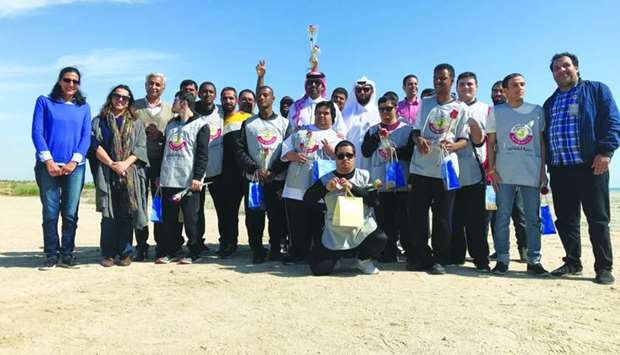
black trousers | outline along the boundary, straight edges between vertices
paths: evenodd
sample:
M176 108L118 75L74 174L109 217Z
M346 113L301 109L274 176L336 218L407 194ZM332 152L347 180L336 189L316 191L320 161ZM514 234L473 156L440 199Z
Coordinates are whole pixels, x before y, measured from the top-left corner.
M378 226L387 235L388 240L382 255L389 256L394 256L398 255L397 242L400 236L401 244L406 253L408 252L409 230L409 223L407 211L408 207L408 192L404 191L396 192L382 192L379 194L380 200L379 206L375 208Z
M556 167L550 167L550 184L553 195L554 209L557 217L556 224L566 255L564 262L581 265L581 249L580 228L581 206L587 219L589 235L595 259L594 267L595 271L612 269L613 260L609 229L610 213L609 184L609 172L599 175L594 175L590 163L576 166Z
M132 253L132 236L133 238L132 217L129 208L129 198L126 186L120 186L111 188L112 208L115 218L102 217L101 224L101 228L100 243L101 253L104 258L113 258L117 256L124 258L128 256Z
M485 197L486 186L482 183L462 187L456 191L454 205L453 222L450 257L452 263L461 263L465 261L466 248L476 265L488 265L489 261L489 248L485 231L486 214Z
M246 198L245 211L246 215L245 222L248 234L250 248L255 252L262 251L262 241L265 224L265 213L269 219L268 231L271 250L280 250L280 242L287 234L284 204L281 194L284 186L284 181L272 181L263 185L263 196L266 210L253 210L248 208ZM247 180L246 185L246 190L249 183Z
M213 202L217 216L218 224L219 243L222 245L224 240L224 236L226 227L224 218L223 217L225 213L225 209L224 205L225 201L224 188L222 182L222 175L218 175L218 176L211 178L207 186ZM202 239L205 240L204 236L206 227L204 206L205 204L206 195L203 188L203 193L201 196L201 201L200 205L201 209L199 216L200 217L199 224L200 234Z
M180 245L178 236L179 226L178 218L180 209L183 214L183 225L188 238L187 245L191 253L196 254L200 253L202 243L200 238L198 224L199 216L200 192L193 192L187 194L178 205L170 201L173 195L183 190L179 188L161 188L163 206L164 232L160 242L158 242L157 254L161 256L166 255L172 255L178 251L182 245L182 239Z
M237 247L239 231L238 227L239 221L239 211L242 200L246 192L248 183L240 174L225 173L220 180L221 184L221 188L217 186L218 194L221 194L220 212L217 212L218 208L216 204L216 212L218 213L218 226L220 233L220 250L224 247Z
M521 195L519 191L517 191L515 197L512 212L512 219L516 237L517 241L517 245L519 249L523 248L527 248L527 240L525 228L525 219L523 203ZM491 225L491 231L492 235L494 235L494 227L495 223L496 211L487 211L486 216L484 227L484 235L488 236L489 223Z
M309 254L312 245L319 245L324 223L324 213L325 205L318 203L306 203L300 200L285 198L284 201L288 227L290 238L290 245L289 254L301 258L306 258Z
M360 245L354 249L341 251L328 249L321 243L316 244L311 251L310 260L310 268L314 276L325 276L331 274L339 259L357 253L359 260L365 260L371 258L377 258L383 250L389 238L379 229L377 229L366 237Z
M410 174L411 190L408 203L409 207L410 235L410 248L412 252L408 257L408 262L419 263L426 266L430 266L434 263L445 265L449 263L452 216L455 194L455 190L445 191L443 179L428 177L415 174ZM432 228L431 241L432 249L428 246L429 232L428 226L429 208L432 208Z

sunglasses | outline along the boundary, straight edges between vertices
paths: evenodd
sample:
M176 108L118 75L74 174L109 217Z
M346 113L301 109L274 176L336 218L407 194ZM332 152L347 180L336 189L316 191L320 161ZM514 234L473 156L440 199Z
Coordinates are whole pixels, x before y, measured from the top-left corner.
M112 98L120 101L124 101L126 102L130 100L132 98L129 96L123 95L116 93L112 93L111 96Z
M371 87L358 87L354 90L357 92L360 92L369 93L373 90L372 89Z
M336 155L336 156L338 160L344 160L346 157L349 160L353 159L356 156L352 153L340 153Z
M379 111L382 112L392 112L394 108L395 107L389 106L385 106L387 107L379 107Z
M80 81L78 80L76 80L68 78L62 78L62 81L65 83L69 84L71 83L75 85L79 85L80 83Z

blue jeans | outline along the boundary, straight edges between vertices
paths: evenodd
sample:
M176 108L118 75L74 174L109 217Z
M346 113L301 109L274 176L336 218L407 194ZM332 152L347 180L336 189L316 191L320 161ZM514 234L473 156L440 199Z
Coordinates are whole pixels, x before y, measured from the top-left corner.
M37 162L34 169L42 206L44 247L44 251L47 257L57 257L59 252L63 256L68 256L72 255L75 244L75 237L77 226L80 195L84 184L85 164L78 165L71 175L55 177L50 176L44 163ZM59 241L58 230L58 224L59 214L62 215L62 237Z
M540 263L541 255L540 214L539 216L540 202L540 196L539 189L535 187L527 186L504 184L499 184L499 189L496 194L497 210L493 236L495 247L497 254L497 261L509 265L509 224L512 213L514 201L517 189L522 197L525 220L525 229L528 248L528 264L532 264Z

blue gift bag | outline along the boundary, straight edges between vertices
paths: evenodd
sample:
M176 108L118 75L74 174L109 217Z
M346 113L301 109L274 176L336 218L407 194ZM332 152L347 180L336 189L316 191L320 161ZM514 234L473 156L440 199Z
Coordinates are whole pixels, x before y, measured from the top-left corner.
M312 176L312 182L314 183L322 177L327 174L335 170L336 170L336 163L334 160L316 159L313 161Z
M494 189L492 185L488 185L486 186L485 197L485 202L486 210L491 211L496 211L497 209L496 198L496 194Z
M150 213L150 221L154 222L155 223L160 223L163 221L162 218L162 212L161 195L158 193L156 193L152 200L151 208Z
M248 189L247 202L248 208L254 210L265 210L263 190L263 186L259 182L255 181L250 181Z
M553 220L553 217L546 196L544 196L542 200L540 211L541 227L540 225L541 234L546 235L552 235L557 233Z
M404 175L402 166L398 160L393 160L385 165L385 184L387 189L391 189L402 188L406 186L405 176Z
M458 162L458 158L455 153L451 153L442 158L441 169L442 176L446 190L451 190L460 188L460 185L458 177L459 171Z

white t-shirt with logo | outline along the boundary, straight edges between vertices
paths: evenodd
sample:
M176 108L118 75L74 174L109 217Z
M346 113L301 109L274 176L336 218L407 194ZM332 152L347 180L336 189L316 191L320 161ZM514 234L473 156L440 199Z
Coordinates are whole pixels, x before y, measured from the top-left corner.
M428 141L431 147L431 151L426 154L421 153L416 145L414 149L409 169L410 173L435 178L441 178L441 164L445 153L439 143L444 140L454 142L459 139L468 139L469 137L466 127L466 113L468 109L466 105L457 101L452 101L442 105L438 104L435 96L422 99L421 106L418 111L416 121L413 126L413 130L420 130L420 136Z
M541 133L545 127L544 111L541 106L524 102L521 106L514 108L508 104L503 104L493 107L487 119L487 133L496 133L496 156L495 169L504 184L509 184L536 187L540 187L541 163Z
M464 148L457 151L457 153L459 164L459 181L461 186L469 186L480 182L482 178L481 168L480 166L486 159L486 142L480 147L474 148L471 142L468 142ZM468 110L465 120L465 128L469 136L470 130L467 121L469 118L473 118L478 124L484 136L485 133L487 117L489 113L489 106L482 102L477 101L471 105L467 105ZM475 158L477 154L478 159Z

